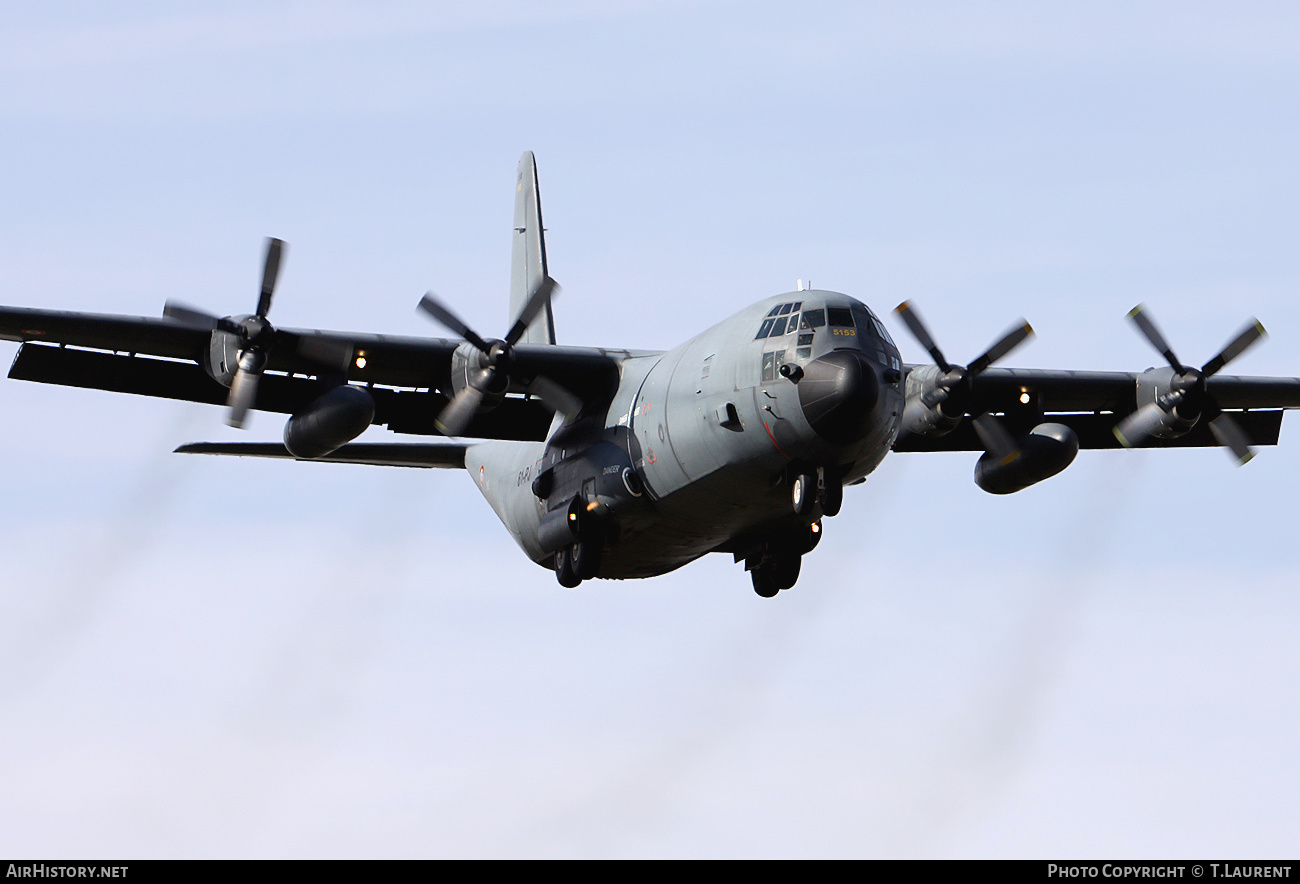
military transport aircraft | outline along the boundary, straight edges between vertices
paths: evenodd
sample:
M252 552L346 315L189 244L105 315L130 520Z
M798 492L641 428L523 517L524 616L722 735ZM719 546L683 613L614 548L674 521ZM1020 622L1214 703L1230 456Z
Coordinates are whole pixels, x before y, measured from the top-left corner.
M949 363L913 307L905 302L896 312L934 364L906 365L883 323L866 305L844 294L804 288L758 302L665 353L557 345L551 303L558 287L548 274L535 162L526 152L517 169L510 326L502 339L484 339L430 292L418 308L459 337L439 339L276 328L267 320L284 245L268 239L260 297L252 314L221 317L170 301L161 319L0 307L0 338L21 342L10 378L227 405L230 425L240 427L250 409L289 414L282 443L185 444L177 451L413 467L466 468L523 552L571 588L588 578L640 578L666 573L710 552L730 553L751 572L754 591L767 598L796 584L802 556L816 548L825 518L840 512L844 486L861 483L891 451L979 451L974 481L991 494L1013 493L1065 470L1081 448L1223 446L1242 464L1256 446L1277 444L1283 409L1300 407L1300 378L1227 377L1218 372L1265 334L1255 320L1198 369L1180 361L1141 306L1129 316L1168 364L1138 373L1007 369L992 366L1033 333L1023 320L967 365ZM453 437L459 441L352 443L372 423L402 434Z

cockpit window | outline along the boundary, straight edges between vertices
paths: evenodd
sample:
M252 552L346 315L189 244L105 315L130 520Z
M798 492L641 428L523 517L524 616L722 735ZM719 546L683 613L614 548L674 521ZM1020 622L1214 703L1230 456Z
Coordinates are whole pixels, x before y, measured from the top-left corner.
M804 311L802 318L801 328L812 330L824 326L826 323L825 313L824 309L813 309Z
M848 308L829 307L827 310L829 325L833 327L853 328L854 324L851 310Z

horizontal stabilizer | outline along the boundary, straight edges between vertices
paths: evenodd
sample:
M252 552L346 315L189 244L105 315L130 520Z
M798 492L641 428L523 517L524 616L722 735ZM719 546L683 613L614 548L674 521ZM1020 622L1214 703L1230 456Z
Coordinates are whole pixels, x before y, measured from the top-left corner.
M324 456L313 458L297 458L280 443L193 443L178 447L174 453L205 454L290 459L311 462L344 463L423 468L464 468L467 444L447 443L356 443L345 445Z

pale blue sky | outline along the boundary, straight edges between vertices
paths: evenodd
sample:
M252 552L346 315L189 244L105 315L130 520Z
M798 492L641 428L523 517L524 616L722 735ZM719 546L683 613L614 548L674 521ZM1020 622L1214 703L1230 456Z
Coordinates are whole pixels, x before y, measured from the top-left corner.
M795 590L765 603L720 555L650 582L594 582L569 593L521 555L463 474L180 458L168 452L187 440L279 438L281 421L261 414L238 436L216 409L1 381L5 504L0 507L0 853L57 856L1272 856L1293 854L1300 825L1297 551L1292 528L1300 466L1291 415L1279 446L1238 471L1221 451L1086 453L1062 476L1004 500L974 487L972 455L891 456L865 486L851 490ZM914 297L950 356L970 358L1020 314L1040 332L1013 365L1138 370L1157 360L1122 317L1144 300L1187 362L1206 359L1253 314L1272 336L1233 367L1243 373L1300 375L1298 13L1286 3L531 4L315 3L246 4L54 3L8 10L0 30L0 303L156 315L168 297L235 314L255 303L262 236L291 242L272 318L284 325L437 334L412 308L432 286L486 333L505 328L514 163L525 148L538 155L562 341L663 349L801 278L860 297L882 314ZM907 358L924 356L889 319Z

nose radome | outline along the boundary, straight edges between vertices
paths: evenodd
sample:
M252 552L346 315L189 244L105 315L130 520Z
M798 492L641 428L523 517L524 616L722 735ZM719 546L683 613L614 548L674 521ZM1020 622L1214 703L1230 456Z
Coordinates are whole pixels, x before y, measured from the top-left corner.
M798 385L800 402L805 417L818 435L831 443L846 444L859 440L867 431L871 414L879 398L880 382L875 368L865 355L856 350L835 350L807 364Z

